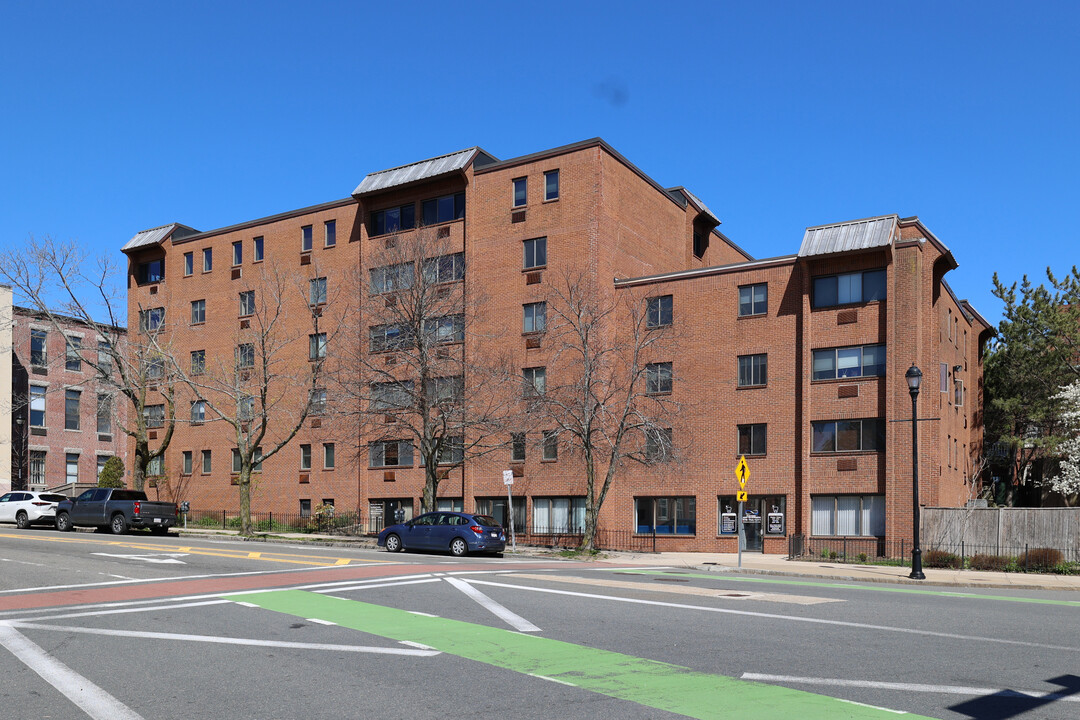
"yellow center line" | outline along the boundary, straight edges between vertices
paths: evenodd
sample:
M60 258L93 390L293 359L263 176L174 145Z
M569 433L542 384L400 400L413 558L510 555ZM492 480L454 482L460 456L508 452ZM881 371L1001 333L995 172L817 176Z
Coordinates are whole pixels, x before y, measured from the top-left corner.
M357 559L333 556L309 555L290 553L271 553L260 551L247 551L218 548L204 548L193 546L185 546L172 548L131 541L109 540L72 537L36 537L0 532L0 538L6 538L27 541L98 545L102 545L155 552L171 551L203 556L233 559L251 559L271 562L328 567L349 565ZM363 563L392 563L396 561L364 559Z

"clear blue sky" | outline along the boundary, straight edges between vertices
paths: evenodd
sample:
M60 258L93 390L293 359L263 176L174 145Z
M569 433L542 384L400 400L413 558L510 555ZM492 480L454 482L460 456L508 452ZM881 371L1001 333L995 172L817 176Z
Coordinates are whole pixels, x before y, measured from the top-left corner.
M21 242L31 233L75 240L94 250L116 252L138 230L175 221L204 230L347 196L366 173L476 145L503 159L600 135L662 185L687 185L722 219L721 230L758 258L796 252L805 226L891 213L919 216L953 251L960 265L947 279L995 324L1001 305L990 293L993 271L1012 281L1026 272L1040 280L1047 264L1063 274L1077 260L1076 221L1080 165L1080 3L684 2L548 3L184 2L165 8L154 2L9 2L0 14L0 236L4 244Z

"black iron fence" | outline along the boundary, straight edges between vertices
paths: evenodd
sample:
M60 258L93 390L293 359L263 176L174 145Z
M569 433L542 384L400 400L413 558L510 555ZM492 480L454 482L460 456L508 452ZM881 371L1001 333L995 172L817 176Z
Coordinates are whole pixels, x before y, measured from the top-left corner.
M361 513L357 510L349 511L336 509L332 512L314 513L304 515L297 513L263 512L251 512L251 520L253 531L262 533L285 532L300 532L360 536L368 534L367 529L363 526ZM223 529L239 530L241 526L240 512L235 510L191 510L186 513L181 513L180 525L190 528Z
M1080 552L1075 548L1037 547L1029 544L1020 546L970 544L965 542L935 543L922 543L922 562L924 567L1007 571L1018 572L1055 572L1080 573ZM862 537L820 538L794 535L788 538L788 558L794 560L821 560L840 563L889 563L899 565L910 565L912 542L904 539L889 541L882 538Z

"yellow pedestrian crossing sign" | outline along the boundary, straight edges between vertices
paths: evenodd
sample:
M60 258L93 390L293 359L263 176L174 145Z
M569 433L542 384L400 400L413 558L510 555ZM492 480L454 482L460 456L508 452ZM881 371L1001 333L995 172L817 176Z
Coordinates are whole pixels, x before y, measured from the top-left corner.
M745 490L747 481L749 477L750 473L748 465L744 456L740 456L740 459L736 467L736 475L741 489Z
M737 502L747 502L747 498L748 494L747 491L741 490L737 492Z

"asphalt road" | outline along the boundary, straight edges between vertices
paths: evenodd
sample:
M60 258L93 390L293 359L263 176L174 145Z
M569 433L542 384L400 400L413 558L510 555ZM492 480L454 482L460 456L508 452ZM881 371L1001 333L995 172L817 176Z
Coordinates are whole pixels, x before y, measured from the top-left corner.
M10 718L147 718L424 718L492 716L519 718L741 718L798 720L896 718L898 713L943 719L1080 718L1080 597L1072 593L957 589L854 583L524 558L466 557L171 537L21 530L0 526L0 706Z

